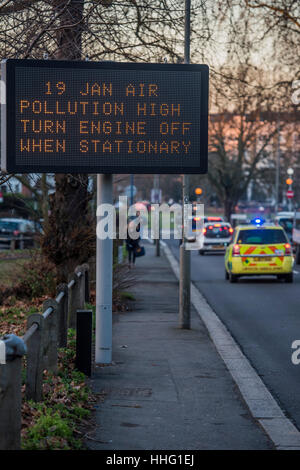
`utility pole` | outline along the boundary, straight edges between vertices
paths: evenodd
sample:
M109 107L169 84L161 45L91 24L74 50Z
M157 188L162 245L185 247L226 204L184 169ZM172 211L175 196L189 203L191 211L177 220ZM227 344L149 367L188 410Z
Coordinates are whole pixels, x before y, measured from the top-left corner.
M160 211L158 214L158 236L155 240L156 248L156 256L160 256ZM154 176L154 186L156 197L159 199L154 201L156 202L154 203L160 203L159 196L159 176L160 175L156 174ZM154 222L157 223L157 221Z
M279 114L278 112L277 121L277 138L276 159L276 169L275 190L275 215L276 215L278 211L279 199L279 186L280 166L280 127Z
M287 170L288 178L286 181L287 184L289 185L288 190L290 192L292 192L292 189L293 179L292 179L294 172L293 168L288 168ZM289 211L292 212L293 210L293 205L292 201L293 197L289 196L291 197L288 197L289 201L288 200L289 206Z
M186 329L190 329L190 250L186 250L185 224L187 220L185 212L185 204L188 204L189 200L189 175L183 175L182 200L183 224L182 243L180 247L180 272L179 295L179 327ZM190 64L190 10L191 0L185 0L185 32L184 55L184 64Z

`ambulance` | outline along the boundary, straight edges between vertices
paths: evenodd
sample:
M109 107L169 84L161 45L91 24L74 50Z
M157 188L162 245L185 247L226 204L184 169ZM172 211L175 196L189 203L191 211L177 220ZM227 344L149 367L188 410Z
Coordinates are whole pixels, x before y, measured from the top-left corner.
M227 248L225 254L225 278L234 283L242 276L250 276L271 275L276 276L278 280L283 280L288 283L293 283L293 265L294 261L291 244L284 230L280 225L266 224L261 219L257 218L249 225L237 226L233 234L231 243Z

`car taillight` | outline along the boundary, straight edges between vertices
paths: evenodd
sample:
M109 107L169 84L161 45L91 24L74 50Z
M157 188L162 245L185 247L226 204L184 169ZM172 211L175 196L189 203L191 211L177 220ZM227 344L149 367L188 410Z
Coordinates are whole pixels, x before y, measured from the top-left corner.
M233 247L233 253L232 251L233 256L240 256L240 248L238 244L235 244Z
M202 231L204 235L205 233L206 235L207 230L205 227Z
M14 236L18 236L20 233L20 231L16 230L14 230L13 234Z
M232 234L234 230L232 229L234 228L229 228L229 233L231 233Z
M285 255L291 255L292 253L291 246L288 242L286 245L285 243Z

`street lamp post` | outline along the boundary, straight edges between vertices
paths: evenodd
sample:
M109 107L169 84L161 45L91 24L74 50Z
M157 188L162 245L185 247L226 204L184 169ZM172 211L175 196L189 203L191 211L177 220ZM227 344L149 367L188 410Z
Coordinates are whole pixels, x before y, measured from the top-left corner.
M294 172L293 168L288 168L287 171L287 173L289 177L286 181L288 183L289 187L289 191L292 191L292 184L293 182L292 177L294 173ZM289 210L291 213L293 209L292 198L289 198Z
M159 185L159 174L155 174L154 177L154 182L155 196L156 200L153 202L158 203L160 203L161 202L159 196L160 192ZM155 238L156 252L156 256L160 256L160 211L158 214L158 232L156 240Z
M187 218L184 213L185 206L189 201L189 175L183 175L182 201L183 217L182 230L183 228L182 243L180 247L180 273L179 296L179 324L181 328L190 329L190 251L186 249L186 243L184 230L185 226L185 222ZM191 0L185 0L185 32L184 55L184 64L190 64L190 10Z
M280 125L279 116L278 114L277 123L277 140L276 159L276 170L275 189L275 215L276 215L278 211L279 199L279 186L280 166Z

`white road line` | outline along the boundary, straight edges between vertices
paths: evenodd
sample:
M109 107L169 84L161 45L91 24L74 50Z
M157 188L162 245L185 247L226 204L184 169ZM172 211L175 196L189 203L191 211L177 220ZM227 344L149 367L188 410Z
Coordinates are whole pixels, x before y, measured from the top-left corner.
M204 297L192 282L191 287L191 300L198 314L208 330L210 336L232 377L236 383L252 415L263 428L278 450L300 450L300 432L286 416L280 407L237 344L226 327L209 305ZM179 264L166 243L162 242L162 246L177 279L179 279Z
M299 274L299 272L295 270L293 270L294 275L295 274Z

